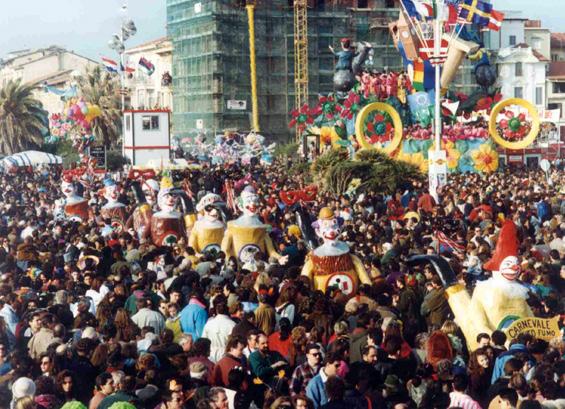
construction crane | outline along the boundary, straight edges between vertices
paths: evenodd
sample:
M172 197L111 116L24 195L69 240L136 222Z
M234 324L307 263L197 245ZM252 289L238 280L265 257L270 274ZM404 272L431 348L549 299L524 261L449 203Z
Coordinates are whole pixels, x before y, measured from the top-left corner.
M298 109L308 102L308 32L307 9L307 0L294 0L293 6L294 12L294 32L295 102L295 107ZM260 131L259 122L256 57L255 46L255 14L256 0L247 0L246 5L248 20L250 61L251 93L252 117L252 127L255 132ZM297 142L299 142L300 135L297 130Z
M308 69L308 31L307 8L307 0L294 0L294 59L295 103L295 108L300 109L303 105L308 103L309 94L308 93L309 76ZM296 142L300 143L300 134L297 126L296 135Z

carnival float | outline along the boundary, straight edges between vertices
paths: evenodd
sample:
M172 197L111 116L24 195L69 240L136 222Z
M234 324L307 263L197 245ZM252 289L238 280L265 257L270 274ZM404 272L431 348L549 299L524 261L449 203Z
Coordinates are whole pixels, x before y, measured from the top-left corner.
M302 140L303 154L311 158L332 150L345 151L351 161L362 151L379 151L395 159L415 165L424 173L428 173L432 162L444 167L448 173L463 172L492 173L499 167L497 146L508 150L521 150L532 144L541 129L537 110L530 102L515 98L503 100L497 85L496 69L491 63L492 57L485 48L478 31L499 29L503 14L492 9L492 5L482 2L476 7L469 5L467 1L437 2L404 0L400 2L401 9L399 19L389 24L390 33L402 58L404 70L400 72L379 72L363 68L372 51L368 43L353 44L349 39L342 39L342 50L334 53L337 59L334 81L335 93L319 96L316 104L296 107L291 113L290 127L295 127ZM469 96L449 89L460 67L467 58L471 63L478 88ZM441 116L437 122L434 111L436 104ZM445 155L435 158L434 151L444 151ZM315 146L319 146L318 152L312 155Z

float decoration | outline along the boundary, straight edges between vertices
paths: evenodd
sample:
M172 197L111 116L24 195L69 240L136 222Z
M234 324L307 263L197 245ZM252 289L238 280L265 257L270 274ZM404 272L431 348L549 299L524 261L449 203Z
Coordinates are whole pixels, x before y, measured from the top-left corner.
M515 150L524 149L533 143L540 130L540 122L539 115L536 108L526 100L515 98L500 101L492 110L489 125L489 132L494 141L499 145L507 149ZM525 109L528 113L530 118L529 122L524 113L520 113L516 116L513 111L509 110L513 104ZM499 120L501 112L504 112L505 119Z
M213 193L206 193L198 203L196 207L199 218L194 224L190 233L188 241L188 245L194 249L198 254L214 252L217 253L221 250L221 245L226 227L221 209L225 205L222 200L221 196Z

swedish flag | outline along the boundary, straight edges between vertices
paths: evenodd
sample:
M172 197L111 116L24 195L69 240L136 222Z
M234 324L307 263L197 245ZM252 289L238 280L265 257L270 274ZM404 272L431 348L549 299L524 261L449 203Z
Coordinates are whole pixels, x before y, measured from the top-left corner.
M491 4L478 0L464 0L460 5L459 17L469 23L477 24L477 25L485 27L489 25L491 14L493 7Z

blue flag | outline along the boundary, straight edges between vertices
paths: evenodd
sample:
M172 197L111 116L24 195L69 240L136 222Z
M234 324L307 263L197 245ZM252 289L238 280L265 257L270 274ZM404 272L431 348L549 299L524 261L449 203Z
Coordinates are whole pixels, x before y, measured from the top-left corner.
M479 0L464 0L460 5L460 10L459 17L467 22L479 25L484 27L489 25L492 10L493 6L490 4Z

